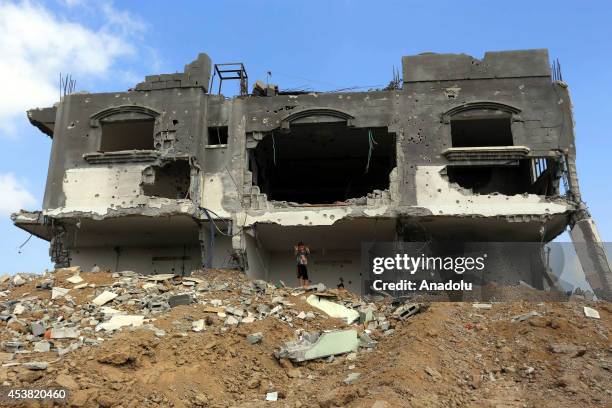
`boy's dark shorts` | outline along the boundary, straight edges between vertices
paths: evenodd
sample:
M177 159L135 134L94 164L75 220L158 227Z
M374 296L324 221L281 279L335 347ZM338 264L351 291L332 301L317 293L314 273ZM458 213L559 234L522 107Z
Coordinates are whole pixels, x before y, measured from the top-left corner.
M297 267L297 278L299 279L308 280L308 277L307 266L302 264L298 264Z

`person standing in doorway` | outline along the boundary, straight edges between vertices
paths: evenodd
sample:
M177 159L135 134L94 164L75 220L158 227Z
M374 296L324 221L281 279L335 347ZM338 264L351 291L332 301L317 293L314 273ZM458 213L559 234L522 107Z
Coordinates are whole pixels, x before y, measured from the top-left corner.
M307 267L308 260L307 258L310 253L309 247L300 241L294 248L294 252L296 257L297 267L297 274L298 284L303 287L308 286L309 282Z

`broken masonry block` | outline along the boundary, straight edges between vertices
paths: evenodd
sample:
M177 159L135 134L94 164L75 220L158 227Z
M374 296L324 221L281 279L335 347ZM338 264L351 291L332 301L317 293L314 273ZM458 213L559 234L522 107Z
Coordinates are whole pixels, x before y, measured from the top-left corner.
M48 279L36 284L36 288L38 289L45 290L51 290L53 286L53 280L49 279Z
M14 352L22 348L23 347L23 343L18 341L5 341L1 343L1 345L2 349L7 352Z
M50 350L50 343L47 341L40 341L33 343L33 351L36 352L49 352Z
M205 320L203 319L198 319L200 320L193 321L192 324L192 331L196 332L200 332L206 330Z
M74 327L63 327L61 328L52 328L51 330L51 334L50 338L53 339L66 339L73 338L75 339L79 337L80 333L80 331Z
M367 332L363 332L360 337L359 340L359 346L363 348L372 348L376 346L377 342L377 341L373 340Z
M373 320L374 318L373 312L373 308L370 306L368 307L360 310L359 313L359 322L360 324L364 324Z
M395 309L393 315L400 320L404 320L420 312L424 311L424 306L420 304L415 303L406 304L402 305Z
M184 294L179 294L171 296L168 300L168 303L171 308L181 305L187 305L191 303L192 302L192 298L190 294L188 293L182 293Z
M34 322L30 324L30 330L32 334L33 335L37 337L43 336L46 330L45 326L40 323L36 322Z

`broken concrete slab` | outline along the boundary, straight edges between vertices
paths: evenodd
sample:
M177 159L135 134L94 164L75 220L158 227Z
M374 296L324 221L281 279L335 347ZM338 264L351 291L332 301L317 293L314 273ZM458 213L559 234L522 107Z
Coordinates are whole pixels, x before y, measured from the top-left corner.
M293 361L298 362L310 360L342 354L350 353L358 348L359 344L357 337L357 331L353 329L347 330L340 330L321 333L316 342L312 342L305 338L287 343L279 350L274 354L278 358L288 358Z
M109 321L104 323L100 323L96 328L96 331L102 330L109 331L114 331L126 326L137 327L142 326L144 319L144 315L113 315Z
M93 303L98 306L101 306L109 302L118 296L116 293L108 291L104 291L99 295L95 298L93 299L92 303Z
M314 307L323 311L331 317L340 318L346 319L346 323L350 324L359 319L359 312L353 309L350 309L340 304L325 299L313 294L307 298L307 303Z
M66 279L67 282L74 284L78 284L84 281L83 278L79 277L81 276L77 274L78 275L74 275Z
M584 315L587 317L596 319L600 319L600 315L598 311L597 310L590 307L584 306L583 309Z
M52 291L51 299L54 300L64 297L70 290L69 288L55 287L54 288L53 286Z
M155 274L157 275L152 275L147 277L147 280L159 282L169 280L173 278L174 278L175 275L173 274Z

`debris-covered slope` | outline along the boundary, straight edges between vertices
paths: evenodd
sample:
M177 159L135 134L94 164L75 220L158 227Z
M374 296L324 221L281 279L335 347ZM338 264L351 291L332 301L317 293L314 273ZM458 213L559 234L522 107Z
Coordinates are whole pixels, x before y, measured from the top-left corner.
M238 272L213 270L194 273L192 277L140 276L133 273L79 272L77 268L56 271L44 277L11 277L1 284L0 339L2 343L0 378L3 384L12 388L64 388L70 390L65 406L101 407L233 407L281 406L296 407L603 407L612 405L612 347L610 339L612 305L605 302L587 302L601 314L599 319L587 318L582 309L588 303L580 299L562 303L497 303L476 307L469 303L399 304L386 299L366 302L350 294L317 286L305 291L249 280ZM51 406L51 402L20 402L25 406ZM324 355L317 359L304 358L309 354Z

